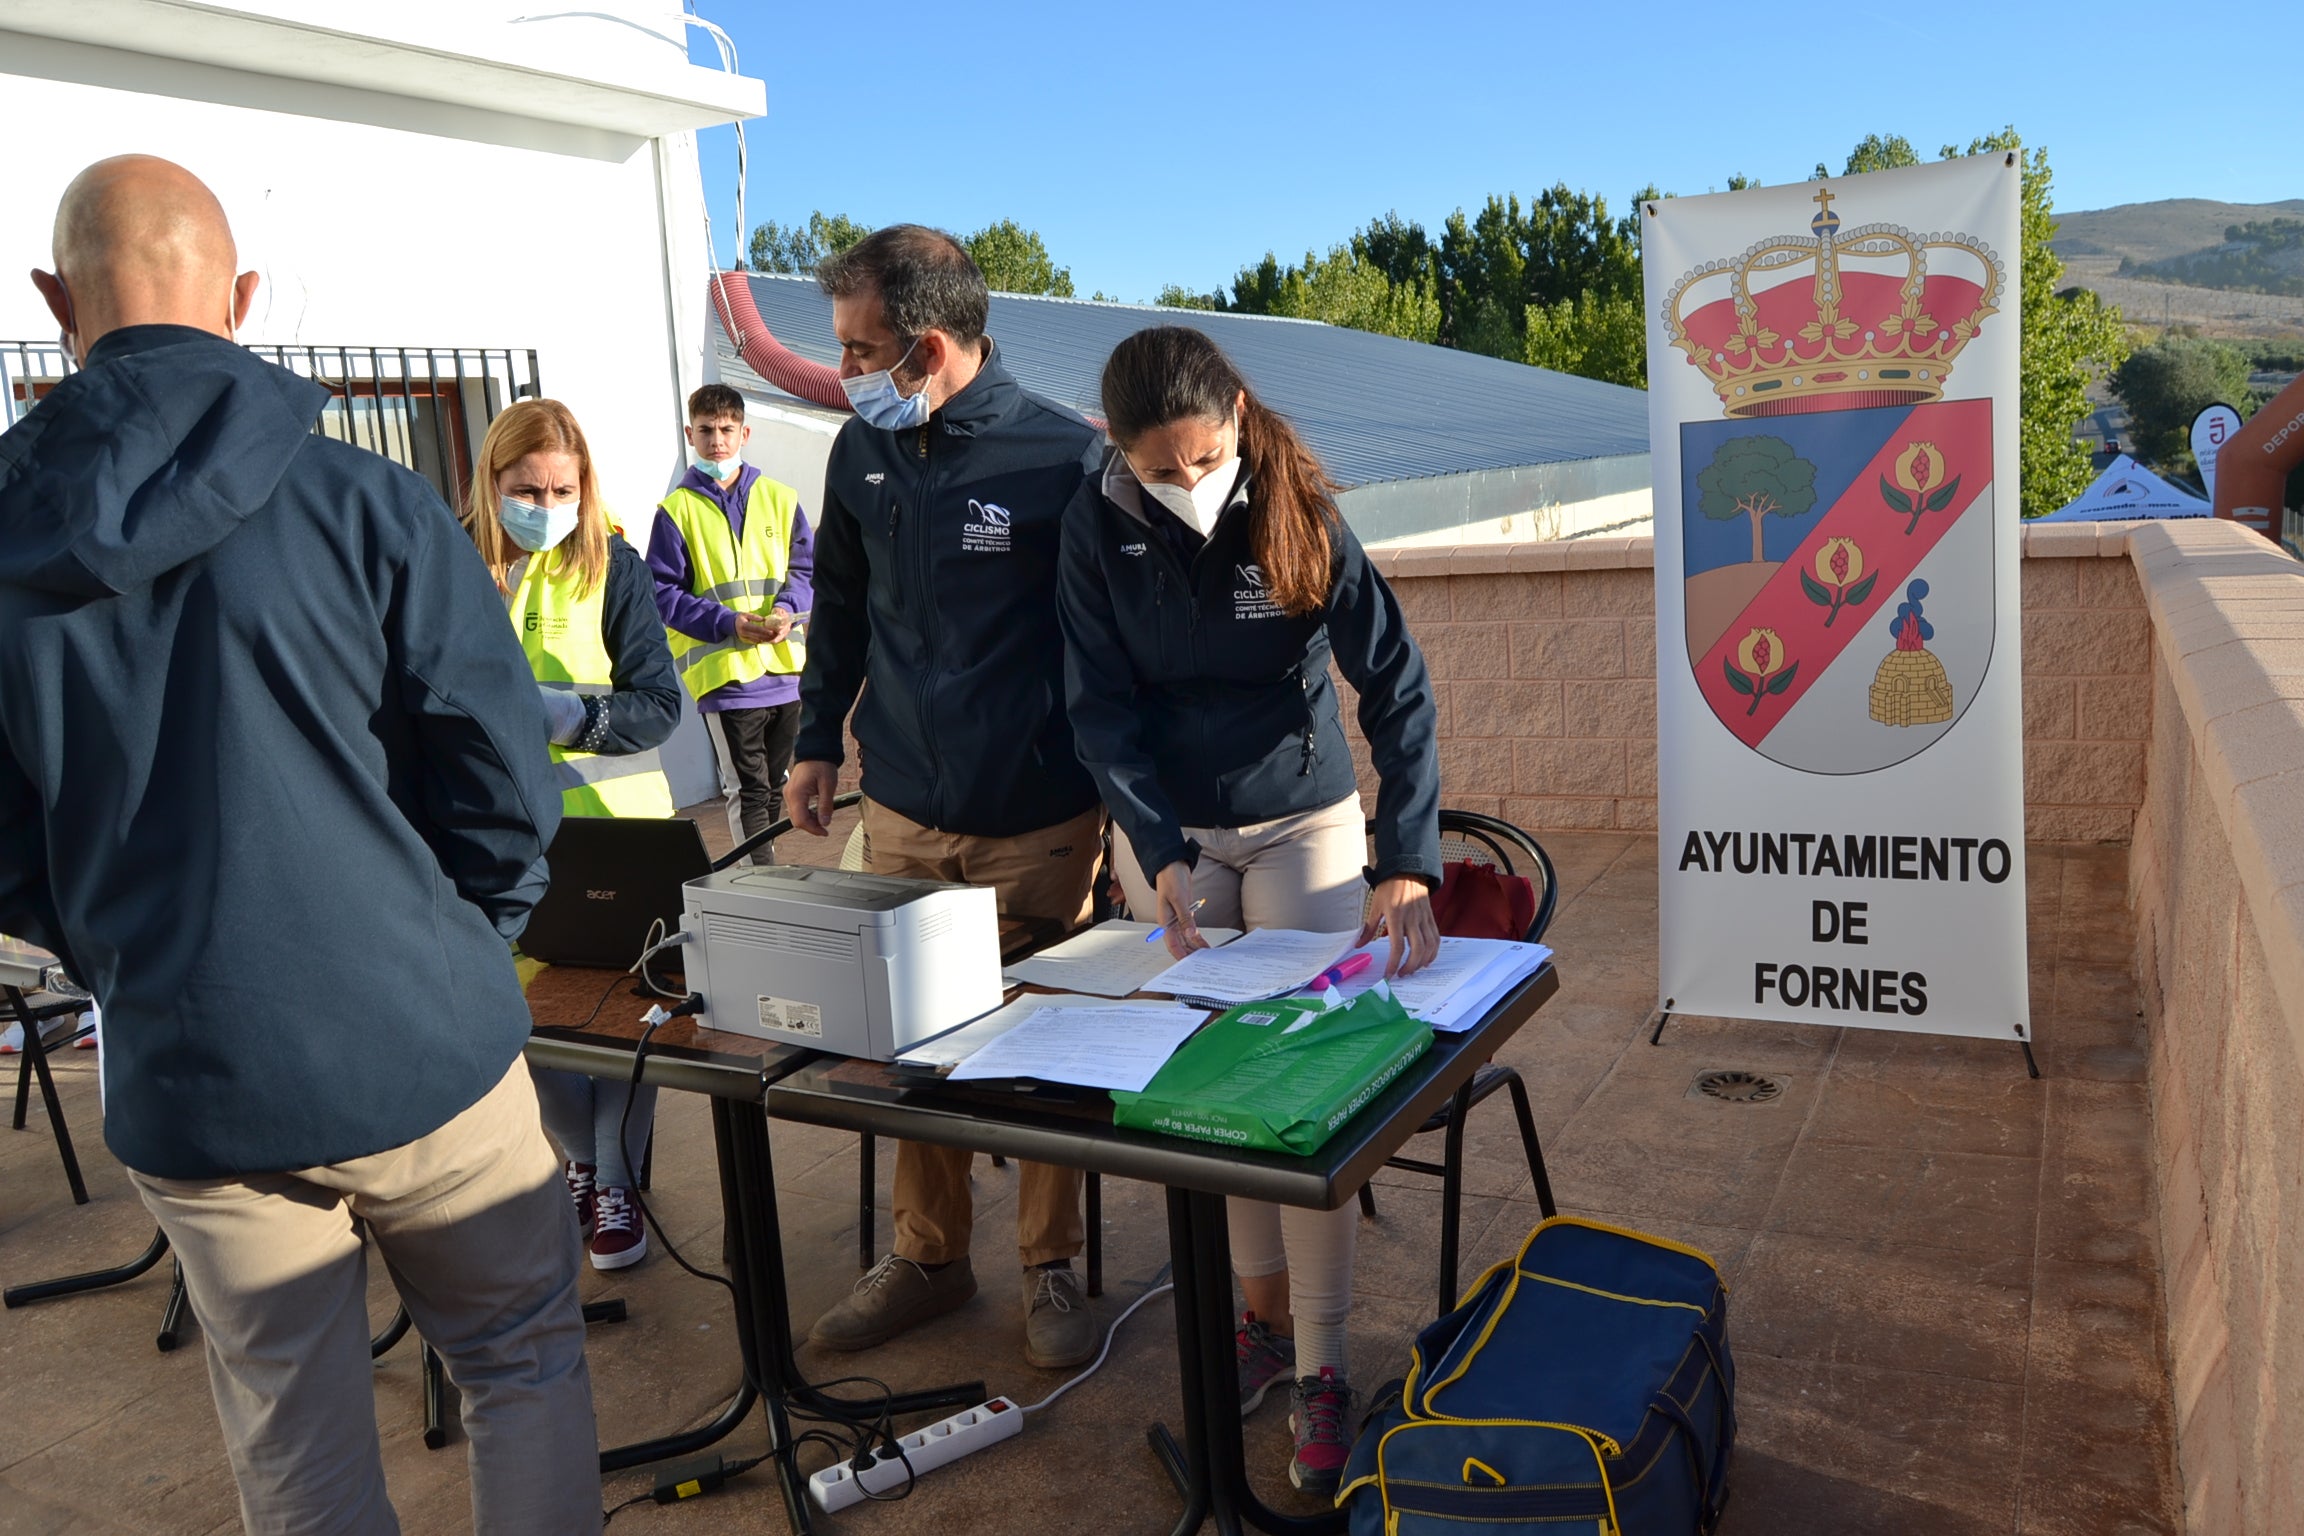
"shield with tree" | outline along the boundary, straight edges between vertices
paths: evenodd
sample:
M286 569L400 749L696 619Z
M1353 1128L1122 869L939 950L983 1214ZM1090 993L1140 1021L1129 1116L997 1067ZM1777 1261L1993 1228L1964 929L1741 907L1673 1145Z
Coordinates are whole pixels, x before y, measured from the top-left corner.
M1699 508L1705 517L1724 522L1741 516L1750 520L1751 562L1765 563L1765 519L1770 516L1798 518L1816 506L1816 466L1798 455L1789 443L1777 436L1735 437L1721 444L1708 467L1698 474Z

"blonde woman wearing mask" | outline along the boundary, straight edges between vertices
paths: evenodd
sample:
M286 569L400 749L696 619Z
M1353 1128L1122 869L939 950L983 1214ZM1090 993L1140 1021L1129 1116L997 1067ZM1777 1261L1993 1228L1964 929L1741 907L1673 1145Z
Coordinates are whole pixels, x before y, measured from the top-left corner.
M651 573L609 518L583 432L566 405L548 399L516 402L496 418L484 440L462 520L492 574L541 691L551 732L551 753L566 815L668 817L676 812L656 751L677 726L683 696L655 604ZM595 1269L620 1269L646 1257L647 1238L633 1195L636 1168L652 1130L655 1090L550 1070L534 1073L546 1128L563 1153L564 1172Z

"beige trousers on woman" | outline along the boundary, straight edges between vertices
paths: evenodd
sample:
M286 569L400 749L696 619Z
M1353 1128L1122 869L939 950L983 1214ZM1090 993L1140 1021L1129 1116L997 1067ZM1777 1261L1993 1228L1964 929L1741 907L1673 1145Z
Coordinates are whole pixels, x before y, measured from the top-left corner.
M1267 927L1326 932L1357 928L1363 920L1367 893L1365 820L1357 795L1312 812L1238 828L1185 828L1185 835L1201 844L1201 856L1192 874L1193 896L1207 901L1195 915L1197 926L1247 929ZM1300 1323L1341 1325L1349 1308L1357 1212L1352 1202L1326 1212L1237 1199L1226 1201L1234 1271L1250 1279L1288 1270L1291 1308ZM1139 921L1157 921L1158 898L1116 822L1113 828L1114 861L1132 913Z

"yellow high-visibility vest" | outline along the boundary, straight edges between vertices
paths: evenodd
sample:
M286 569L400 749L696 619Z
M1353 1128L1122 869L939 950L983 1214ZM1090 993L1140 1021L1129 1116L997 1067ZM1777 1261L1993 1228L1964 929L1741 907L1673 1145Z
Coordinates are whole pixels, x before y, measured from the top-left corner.
M580 575L572 561L564 563L556 551L530 557L508 610L537 682L546 687L602 697L613 692L613 663L603 637L605 581L588 596L579 595ZM631 754L596 754L550 747L556 781L562 790L564 815L670 818L677 813L657 750Z
M786 585L798 500L791 488L764 475L755 478L746 500L741 543L732 537L728 519L719 506L693 488L677 487L659 504L670 517L688 549L692 595L716 601L742 614L766 614ZM803 670L806 644L799 628L774 645L750 645L733 636L722 642L703 641L669 629L669 647L686 689L697 699L732 683L750 682L766 674L795 675Z

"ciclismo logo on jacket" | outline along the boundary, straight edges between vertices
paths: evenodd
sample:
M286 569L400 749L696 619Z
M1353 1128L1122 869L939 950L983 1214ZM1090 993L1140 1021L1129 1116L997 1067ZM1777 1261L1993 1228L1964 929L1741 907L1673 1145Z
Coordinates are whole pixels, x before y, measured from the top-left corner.
M1235 620L1248 620L1284 617L1283 610L1270 596L1266 577L1260 564L1254 562L1235 565Z
M969 521L963 526L962 551L973 553L1004 554L1012 551L1012 518L1009 510L994 503L981 502L973 498L968 502Z

